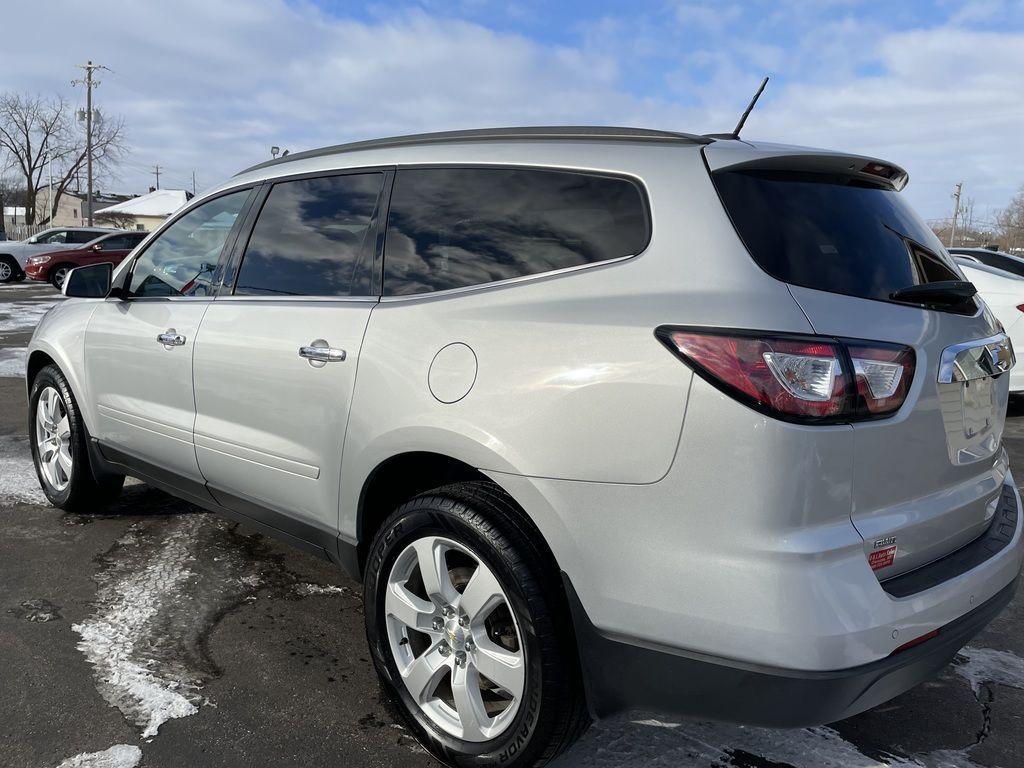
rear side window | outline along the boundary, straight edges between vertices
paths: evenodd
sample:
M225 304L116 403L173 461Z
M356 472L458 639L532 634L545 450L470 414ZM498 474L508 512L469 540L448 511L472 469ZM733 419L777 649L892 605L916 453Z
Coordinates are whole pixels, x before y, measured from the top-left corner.
M388 295L409 295L471 286L610 260L639 253L649 241L649 226L644 197L636 183L620 178L571 172L519 169L461 168L399 169L391 200L386 241L384 291Z
M933 233L897 192L847 177L820 174L767 171L726 171L713 174L714 182L737 231L756 262L769 274L787 283L864 298L888 300L891 293L905 287L937 281L962 279Z
M322 296L370 295L376 211L383 181L383 173L368 173L286 181L274 184L256 223L244 255L234 293L246 295Z
M103 231L90 231L72 230L67 232L66 243L83 244L90 242L103 234Z

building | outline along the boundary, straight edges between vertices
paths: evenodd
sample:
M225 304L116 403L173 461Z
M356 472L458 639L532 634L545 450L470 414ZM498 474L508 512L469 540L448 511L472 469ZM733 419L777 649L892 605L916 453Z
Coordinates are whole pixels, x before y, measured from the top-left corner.
M47 211L49 199L49 191L47 187L43 187L36 192L36 224L47 226L88 226L88 215L87 194L83 191L65 191L58 201L57 207L51 222L47 218ZM93 210L97 211L132 199L131 195L122 195L93 191Z
M152 190L147 194L97 210L94 215L97 224L101 224L105 221L122 227L153 231L163 223L166 218L186 204L192 195L184 190L160 189Z

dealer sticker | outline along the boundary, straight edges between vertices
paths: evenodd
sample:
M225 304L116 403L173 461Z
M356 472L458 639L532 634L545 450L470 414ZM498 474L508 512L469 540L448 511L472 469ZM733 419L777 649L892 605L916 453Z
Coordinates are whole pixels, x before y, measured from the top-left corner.
M872 570L880 570L888 567L893 564L897 550L897 546L893 545L870 553L868 557L869 563Z

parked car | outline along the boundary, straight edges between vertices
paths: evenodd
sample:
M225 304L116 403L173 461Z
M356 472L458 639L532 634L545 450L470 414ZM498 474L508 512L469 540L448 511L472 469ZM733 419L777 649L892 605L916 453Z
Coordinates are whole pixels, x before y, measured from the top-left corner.
M957 254L954 258L969 281L975 285L979 294L999 321L1010 338L1015 350L1024 349L1024 278L1017 275ZM1015 365L1009 375L1009 390L1011 394L1024 394L1024 365Z
M81 247L44 253L29 257L24 272L30 279L47 282L60 289L68 272L75 267L104 262L118 265L150 233L143 231L121 231L104 234Z
M29 257L35 254L79 247L106 233L117 231L111 228L97 227L55 227L41 232L22 241L7 241L0 245L0 283L24 280L25 270Z
M1008 272L1020 277L1024 277L1024 258L1010 254L985 248L966 248L955 247L947 249L961 264L963 259L970 262L979 263Z
M45 495L59 508L93 510L118 494L126 474L333 559L362 583L371 661L419 740L449 764L527 766L552 759L596 717L634 708L778 726L828 723L876 706L934 674L1010 601L1022 562L1020 501L1002 440L1013 354L1009 339L929 229L899 194L908 176L890 162L843 153L639 129L537 128L467 131L364 142L298 154L246 170L178 213L115 271L105 264L77 268L64 283L69 298L45 317L30 343L27 374L35 466Z

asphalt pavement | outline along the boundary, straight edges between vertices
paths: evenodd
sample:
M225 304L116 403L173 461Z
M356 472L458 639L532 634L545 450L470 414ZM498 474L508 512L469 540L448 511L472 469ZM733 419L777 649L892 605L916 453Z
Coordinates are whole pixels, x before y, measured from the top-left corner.
M436 766L409 735L382 695L370 663L362 626L361 587L326 562L133 482L115 507L96 514L66 514L47 505L35 479L26 438L25 349L38 318L61 297L46 284L0 285L0 766L94 768L244 766ZM827 727L783 731L690 721L666 721L641 712L595 724L558 766L709 766L822 768L1024 766L1024 599L1020 595L941 675L876 710ZM1024 480L1024 403L1012 402L1004 443Z

